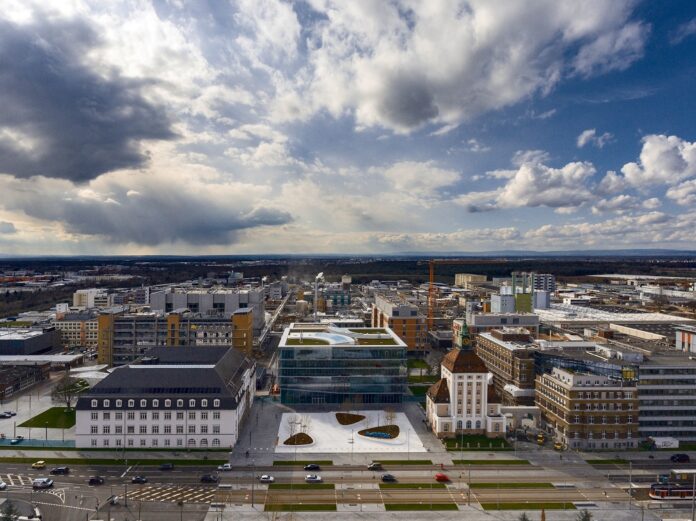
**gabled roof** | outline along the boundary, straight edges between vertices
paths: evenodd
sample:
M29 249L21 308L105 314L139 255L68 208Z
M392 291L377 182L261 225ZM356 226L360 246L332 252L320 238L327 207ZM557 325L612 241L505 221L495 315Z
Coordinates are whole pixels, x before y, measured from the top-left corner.
M437 382L432 385L428 390L426 394L434 403L450 403L450 395L448 387L447 380L443 378Z
M489 372L485 364L478 355L471 350L452 349L442 360L442 366L453 373L487 373Z

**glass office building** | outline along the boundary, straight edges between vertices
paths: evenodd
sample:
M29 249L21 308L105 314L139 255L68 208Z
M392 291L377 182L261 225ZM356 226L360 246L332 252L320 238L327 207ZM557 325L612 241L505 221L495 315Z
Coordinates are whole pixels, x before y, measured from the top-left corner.
M279 358L278 381L282 403L290 405L299 404L337 404L350 403L354 405L389 404L401 403L407 384L406 344L388 328L340 328L324 324L292 324L285 331L279 345Z

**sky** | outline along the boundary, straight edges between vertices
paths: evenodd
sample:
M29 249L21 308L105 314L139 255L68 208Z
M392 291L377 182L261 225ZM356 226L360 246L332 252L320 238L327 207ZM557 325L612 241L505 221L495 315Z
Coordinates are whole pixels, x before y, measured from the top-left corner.
M469 252L499 250L564 250L650 248L696 249L696 5L693 1L565 0L409 0L82 1L3 0L0 12L0 254L195 254Z

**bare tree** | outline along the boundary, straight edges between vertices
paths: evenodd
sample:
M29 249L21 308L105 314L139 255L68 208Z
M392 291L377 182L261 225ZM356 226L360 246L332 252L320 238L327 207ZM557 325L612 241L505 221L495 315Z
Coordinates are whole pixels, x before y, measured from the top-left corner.
M298 425L297 418L295 415L289 415L287 420L288 430L290 437L294 436L296 434Z
M51 395L53 402L65 403L67 410L71 410L73 407L73 403L79 393L86 389L81 380L71 377L66 373L57 384L52 391Z
M385 408L385 421L387 425L391 425L395 422L396 414L393 408Z
M299 424L300 424L299 428L300 432L307 434L309 434L309 433L311 426L312 421L310 415L306 414L301 417Z

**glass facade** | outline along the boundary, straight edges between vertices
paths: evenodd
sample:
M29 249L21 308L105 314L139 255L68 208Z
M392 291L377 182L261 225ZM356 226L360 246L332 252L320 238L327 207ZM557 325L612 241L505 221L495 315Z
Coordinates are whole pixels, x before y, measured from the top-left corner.
M281 400L283 404L341 404L345 402L356 404L389 404L400 403L406 391L407 380L406 351L405 346L327 345L286 346L281 344L279 348L279 381Z

